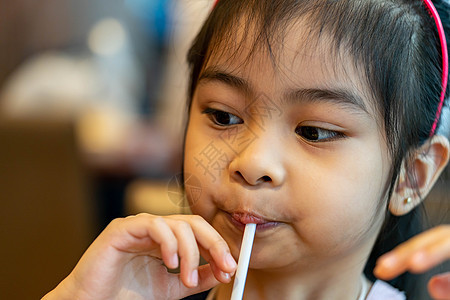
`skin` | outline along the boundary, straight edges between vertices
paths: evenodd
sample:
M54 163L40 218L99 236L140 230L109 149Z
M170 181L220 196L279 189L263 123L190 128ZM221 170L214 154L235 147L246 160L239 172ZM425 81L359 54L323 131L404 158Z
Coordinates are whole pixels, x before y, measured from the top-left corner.
M198 215L161 217L143 214L113 221L88 249L70 275L43 299L176 299L208 289L220 283L217 299L229 299L244 225L249 222L260 223L255 239L244 297L248 299L280 298L285 299L356 299L360 291L360 276L383 220L383 211L376 208L386 201L385 190L390 163L383 131L377 126L379 117L375 114L360 74L351 68L343 69L324 54L330 52L326 44L319 43L314 50L300 47L305 41L298 37L302 29L300 25L284 39L289 43L282 49L275 70L270 59L262 52L256 53L246 65L247 53L240 53L227 60L235 50L228 49L224 56L212 56L204 69L193 99L186 138L185 171L203 184L200 198L189 198L192 211ZM420 272L448 258L450 240L449 227L439 227L416 237L380 259L374 273L381 278L392 278L407 270ZM307 100L287 101L292 91L301 89L342 90L358 96L363 102L356 105L335 98ZM199 162L211 142L223 155L219 172L210 165L213 176L200 167ZM438 299L449 285L437 277L430 282L430 293ZM263 120L253 104L270 103L274 113ZM319 128L320 141L312 141L299 129L305 126ZM251 142L239 144L228 138L237 131L242 140ZM171 268L180 267L180 274L168 273L162 263ZM199 254L209 263L199 268Z
M415 273L422 273L436 266L443 261L450 259L450 225L441 225L414 237L378 259L374 274L379 278L385 280L390 280L407 271ZM429 282L428 289L430 296L434 299L449 299L450 291L450 272L434 276Z
M228 282L236 267L234 259L229 256L229 249L220 236L203 218L196 216L178 216L162 217L145 214L114 220L99 236L92 244L85 253L69 276L62 281L55 289L47 294L43 299L81 299L85 300L128 299L179 299L192 294L209 289L221 282ZM201 267L197 266L199 254L208 259L212 263ZM170 268L180 267L180 274L170 274L162 264L163 263Z
M242 228L233 221L233 215L260 216L264 222L273 222L273 226L257 231L253 248L245 294L249 298L321 299L350 299L358 297L361 273L383 220L381 211L377 211L378 202L383 201L390 163L382 131L377 125L377 117L358 73L351 69L341 69L323 55L331 49L320 42L316 49L298 48L305 42L297 38L302 29L300 25L286 37L287 44L278 56L277 66L287 66L274 69L270 57L258 52L245 62L249 54L244 51L229 59L235 48L218 57L212 55L202 73L192 103L186 141L185 171L199 178L203 185L201 198L191 205L192 212L202 216L215 228L228 244L234 257L238 258ZM224 153L228 159L221 174L214 178L205 172L194 158L200 159L203 151L211 142ZM363 102L357 105L346 99L326 99L313 95L292 99L291 94L307 90L333 91L340 90L356 95ZM243 136L258 136L248 146L232 149L225 144L223 136L234 130L241 131ZM257 122L258 113L246 107L269 102L281 112L265 119L264 126ZM318 142L296 133L296 128L307 127L321 128ZM230 297L231 284L219 289L219 299ZM231 117L229 124L220 121L226 116ZM221 111L207 114L211 109Z

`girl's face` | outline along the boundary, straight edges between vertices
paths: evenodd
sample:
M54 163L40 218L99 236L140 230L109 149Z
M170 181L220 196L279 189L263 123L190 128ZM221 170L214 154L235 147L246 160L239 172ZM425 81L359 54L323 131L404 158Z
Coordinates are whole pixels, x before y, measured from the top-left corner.
M384 213L379 201L384 201L390 163L383 131L364 82L347 57L335 58L323 53L332 53L325 43L317 43L316 47L302 47L306 40L298 38L301 27L287 34L284 45L276 50L276 62L263 50L248 56L249 43L243 43L239 49L229 45L222 55L212 55L202 70L192 102L185 146L185 172L201 182L201 195L190 199L191 209L212 224L228 243L234 256L238 257L244 224L252 222L258 224L250 265L253 269L272 269L301 268L305 270L322 265L332 265L364 262L371 248L382 223Z

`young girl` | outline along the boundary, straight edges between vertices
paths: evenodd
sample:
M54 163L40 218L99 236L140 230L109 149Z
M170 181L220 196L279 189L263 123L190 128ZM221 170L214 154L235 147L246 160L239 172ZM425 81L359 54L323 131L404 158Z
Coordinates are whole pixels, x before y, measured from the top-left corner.
M161 217L143 214L113 221L89 248L71 274L44 299L177 299L205 291L210 299L229 299L244 227L248 223L256 223L257 227L244 294L244 299L405 299L394 287L375 280L373 274L388 281L406 271L420 273L450 257L450 228L442 226L417 236L379 259L379 256L418 232L417 221L420 204L439 176L449 157L449 141L435 132L441 124L440 112L444 59L435 19L423 0L219 0L193 44L188 57L191 68L189 103L189 120L185 137L184 173L201 181L201 194L187 194L193 215ZM436 299L449 299L449 280L443 275L430 280L430 292ZM424 299L411 287L419 285L415 278L409 286L407 273L394 285L412 299ZM435 1L445 25L449 9L444 2ZM199 255L209 262L199 267ZM178 268L179 274L168 273L167 268Z

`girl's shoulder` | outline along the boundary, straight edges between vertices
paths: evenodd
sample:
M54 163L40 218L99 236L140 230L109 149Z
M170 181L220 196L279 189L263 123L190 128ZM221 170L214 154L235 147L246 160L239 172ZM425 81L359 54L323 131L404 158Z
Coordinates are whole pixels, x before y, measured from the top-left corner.
M366 298L366 300L378 300L382 299L397 300L406 300L406 297L404 293L398 290L387 283L383 281L379 280L377 280L372 286L369 293Z

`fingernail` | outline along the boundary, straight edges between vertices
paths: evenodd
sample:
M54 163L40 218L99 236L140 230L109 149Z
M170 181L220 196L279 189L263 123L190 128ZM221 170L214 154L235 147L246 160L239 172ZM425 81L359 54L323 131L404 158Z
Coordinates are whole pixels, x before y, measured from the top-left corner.
M198 271L196 268L191 274L190 281L193 286L197 286L198 284Z
M227 281L229 281L231 279L231 275L228 273L222 272L222 271L220 272L222 277L223 278Z
M225 261L228 267L233 269L236 268L237 265L234 259L230 253L227 253L226 258L225 256Z
M172 255L170 259L170 264L172 268L177 268L178 266L178 256L176 253Z

